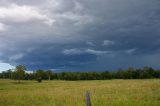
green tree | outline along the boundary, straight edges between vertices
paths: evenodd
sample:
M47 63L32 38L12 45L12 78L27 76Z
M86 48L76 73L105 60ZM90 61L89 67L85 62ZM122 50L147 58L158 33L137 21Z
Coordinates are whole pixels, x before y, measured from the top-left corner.
M127 76L126 74L127 79L131 79L135 78L135 69L133 67L129 67L126 71Z
M20 65L16 66L15 74L16 72L18 78L18 82L19 84L21 79L22 80L25 74L26 67L23 65Z
M145 66L140 73L140 78L152 78L154 75L154 69L150 67Z
M51 70L47 70L46 73L48 77L48 80L51 80L51 77L53 73Z
M39 69L39 70L36 71L36 77L38 82L42 82L42 79L44 75L45 75L44 70Z
M106 71L104 72L102 72L101 75L102 78L100 78L105 80L106 79L111 79L112 76L110 72Z
M10 79L12 79L12 70L10 68L9 70L7 70L9 80Z

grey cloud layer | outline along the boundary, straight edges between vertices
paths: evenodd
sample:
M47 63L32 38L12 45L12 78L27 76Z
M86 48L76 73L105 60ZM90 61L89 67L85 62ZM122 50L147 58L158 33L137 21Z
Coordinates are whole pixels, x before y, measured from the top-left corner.
M34 0L30 1L22 0L0 0L0 61L15 65L18 64L26 64L30 69L41 68L67 69L84 70L114 69L120 67L137 66L150 65L157 68L159 60L160 42L160 4L160 0L133 0L86 0Z

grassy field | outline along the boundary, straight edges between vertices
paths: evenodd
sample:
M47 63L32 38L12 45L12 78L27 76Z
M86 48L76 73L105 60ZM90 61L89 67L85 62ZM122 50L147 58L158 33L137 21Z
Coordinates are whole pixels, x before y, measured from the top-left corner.
M86 90L90 90L91 93L92 103L93 106L160 106L160 80L156 79L151 79L153 80L121 80L91 81L43 81L42 83L38 83L35 81L23 81L19 85L16 81L10 80L0 80L0 106L85 106L85 101L84 97L85 93Z

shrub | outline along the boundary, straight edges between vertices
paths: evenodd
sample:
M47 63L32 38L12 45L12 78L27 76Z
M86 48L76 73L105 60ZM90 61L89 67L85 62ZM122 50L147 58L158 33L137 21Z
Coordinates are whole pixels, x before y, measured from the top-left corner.
M42 78L40 77L36 80L40 83L42 82Z

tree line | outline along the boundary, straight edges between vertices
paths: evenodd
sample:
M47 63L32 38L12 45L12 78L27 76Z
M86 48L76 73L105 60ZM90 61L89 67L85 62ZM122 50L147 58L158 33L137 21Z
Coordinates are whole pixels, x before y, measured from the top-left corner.
M20 80L36 80L40 82L43 80L70 80L74 81L79 80L99 80L116 79L143 79L156 78L160 78L160 70L156 70L151 67L146 67L137 69L132 67L130 67L127 69L119 69L115 71L111 71L97 72L64 72L56 73L51 70L44 70L40 69L33 71L33 73L25 73L26 67L22 65L18 65L14 71L10 70L4 71L1 73L0 74L0 78L10 79L14 79L19 81L20 83Z

